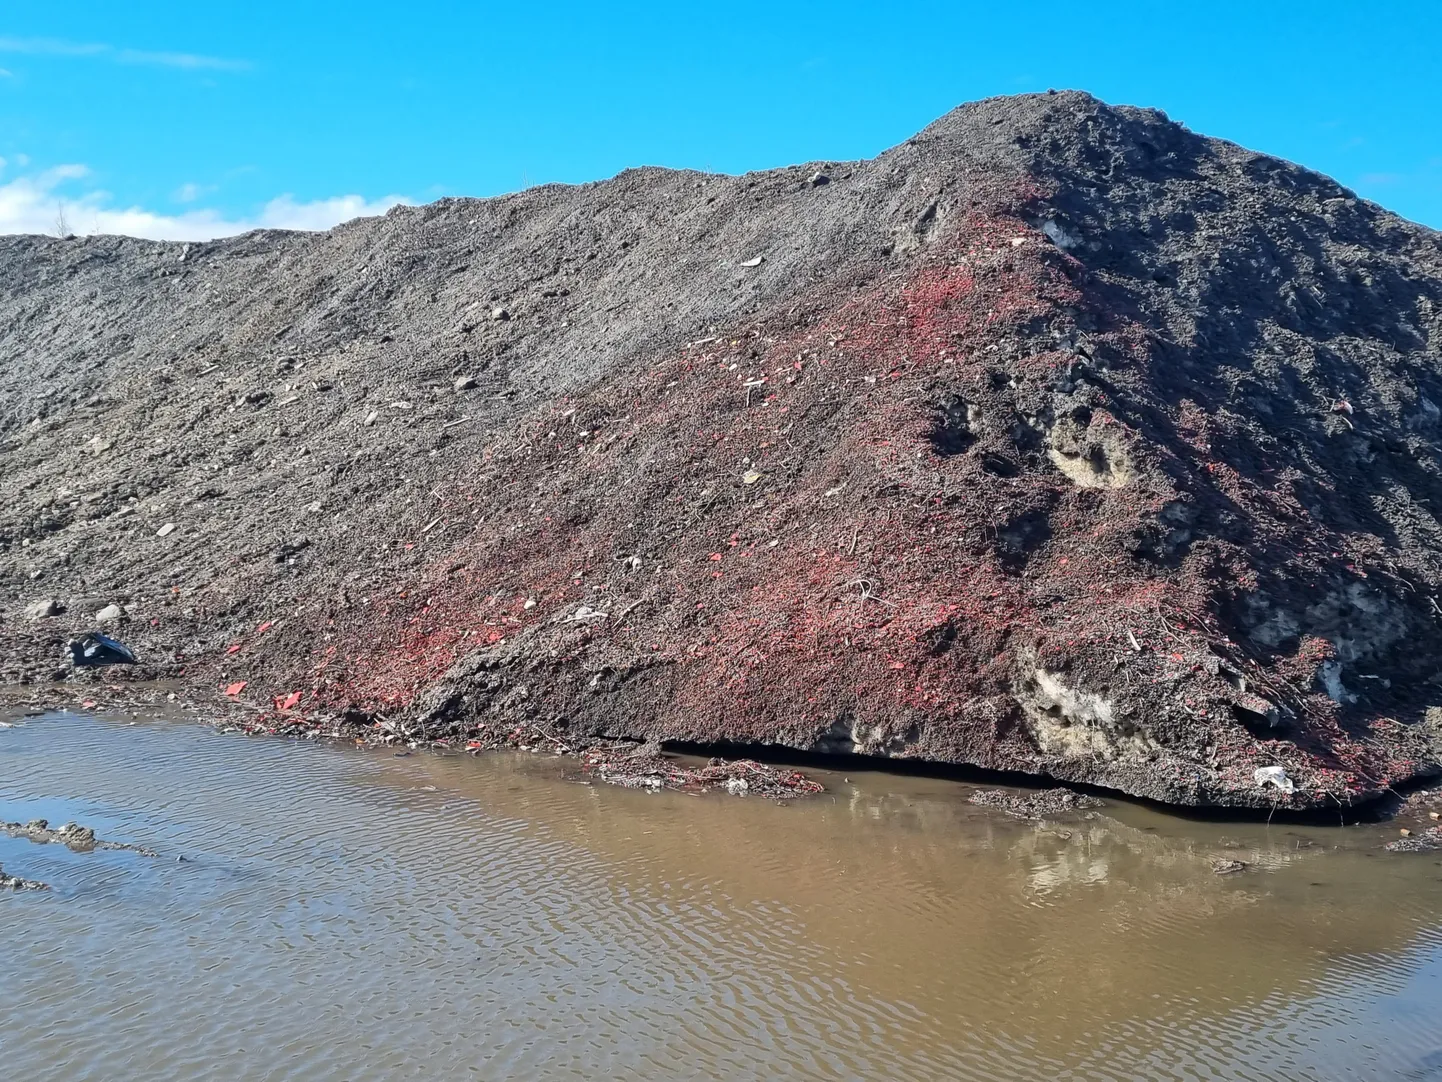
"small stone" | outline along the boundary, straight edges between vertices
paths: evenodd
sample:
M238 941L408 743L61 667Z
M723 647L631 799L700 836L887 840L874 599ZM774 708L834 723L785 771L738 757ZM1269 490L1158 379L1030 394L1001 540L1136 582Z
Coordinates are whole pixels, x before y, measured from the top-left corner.
M759 266L764 262L764 257L759 255L741 262L740 266L744 268L754 268Z
M754 469L744 472L742 479L743 484L748 485L752 485L761 479L761 473Z
M113 604L109 604L95 613L94 619L97 623L102 624L112 623L120 620L124 617L124 613L120 606Z
M26 617L33 620L49 618L61 614L64 610L63 606L53 599L42 599L31 603L25 609Z
M178 528L174 522L163 524L157 532L156 536L161 538L168 536Z
M817 171L810 176L808 183L813 187L817 187L825 185L829 183L830 179L829 175L821 171Z
M363 421L364 425L369 426L374 425L379 416L378 410L371 410Z
M496 307L491 310L490 315L490 320L498 322L511 320L511 315L506 307Z
M458 392L475 389L478 385L477 377L471 375L466 375L457 378L454 383L454 389Z

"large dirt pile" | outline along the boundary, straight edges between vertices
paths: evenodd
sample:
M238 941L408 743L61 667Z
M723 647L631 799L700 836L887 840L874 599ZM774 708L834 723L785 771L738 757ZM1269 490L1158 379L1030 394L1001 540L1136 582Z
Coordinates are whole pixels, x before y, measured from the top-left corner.
M105 615L146 663L123 678L179 677L192 694L231 698L273 727L349 723L479 744L537 731L576 744L591 736L756 744L956 762L1039 773L1180 803L1303 807L1353 804L1438 767L1442 669L1442 240L1313 173L1188 131L1161 115L1069 93L991 100L962 107L874 162L820 163L737 178L641 169L598 184L404 208L319 235L268 233L191 246L112 238L0 238L0 571L4 588L0 679L104 691L65 662L65 640Z

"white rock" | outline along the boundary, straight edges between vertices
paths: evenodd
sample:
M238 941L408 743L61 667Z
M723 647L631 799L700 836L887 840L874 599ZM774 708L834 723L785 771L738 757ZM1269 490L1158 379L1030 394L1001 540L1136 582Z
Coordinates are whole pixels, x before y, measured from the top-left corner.
M112 623L123 618L124 613L120 606L114 604L110 604L98 611L94 617L95 621L100 624Z
M164 538L174 532L177 527L174 522L164 524L157 532L156 536Z

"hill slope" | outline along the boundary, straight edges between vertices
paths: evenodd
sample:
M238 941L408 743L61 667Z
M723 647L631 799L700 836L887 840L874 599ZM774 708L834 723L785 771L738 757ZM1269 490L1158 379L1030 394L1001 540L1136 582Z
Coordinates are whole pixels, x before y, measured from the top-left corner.
M178 676L195 695L245 681L239 697L274 727L380 723L428 737L486 742L533 732L783 745L1032 771L1178 803L1300 807L1355 803L1438 767L1442 669L1442 241L1313 173L1188 131L1159 115L1064 92L967 104L879 158L728 177L645 169L592 185L401 209L317 235L268 233L191 246L111 238L0 237L0 581L5 591L0 680L83 682L62 663L64 640L112 603L147 675ZM44 599L66 610L52 618L26 615ZM1256 770L1282 766L1287 792Z

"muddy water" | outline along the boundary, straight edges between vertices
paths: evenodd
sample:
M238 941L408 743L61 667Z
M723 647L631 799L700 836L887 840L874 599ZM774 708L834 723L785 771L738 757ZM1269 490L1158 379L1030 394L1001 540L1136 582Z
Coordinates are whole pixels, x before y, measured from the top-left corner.
M0 818L80 819L107 838L142 844L162 854L88 853L0 837L0 862L8 872L51 883L52 891L0 896L0 1063L17 1078L438 1079L1442 1079L1442 863L1379 853L1386 827L1310 828L1186 822L1126 804L1051 824L1023 823L969 804L962 783L871 774L825 776L832 793L787 807L752 798L643 793L565 781L559 759L380 753L221 734L184 722L140 723L53 714L0 732ZM1247 873L1221 879L1208 863L1219 856L1249 861Z

